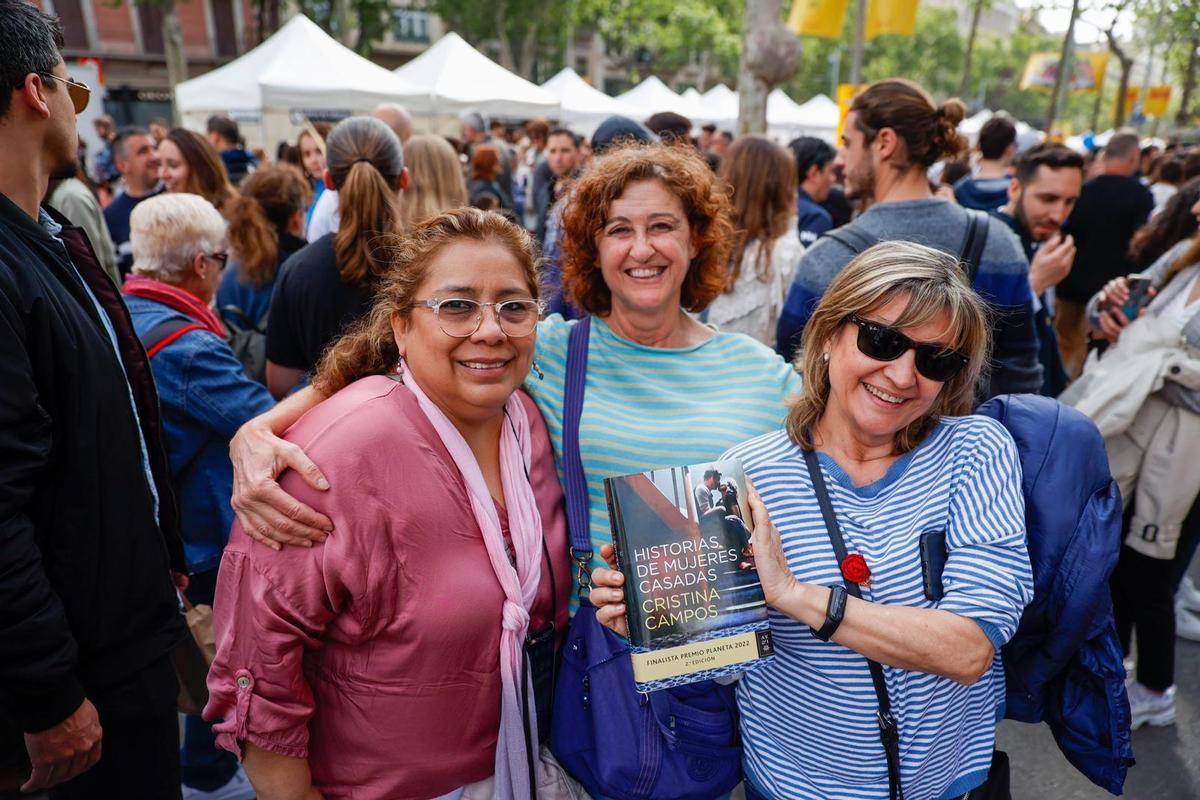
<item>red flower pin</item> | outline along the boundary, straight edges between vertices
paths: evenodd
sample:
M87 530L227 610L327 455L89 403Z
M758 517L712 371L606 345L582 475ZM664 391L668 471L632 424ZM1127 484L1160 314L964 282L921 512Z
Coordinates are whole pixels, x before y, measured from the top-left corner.
M870 579L870 570L865 560L862 555L856 553L848 554L841 564L841 571L844 578L848 581L862 585L868 584Z

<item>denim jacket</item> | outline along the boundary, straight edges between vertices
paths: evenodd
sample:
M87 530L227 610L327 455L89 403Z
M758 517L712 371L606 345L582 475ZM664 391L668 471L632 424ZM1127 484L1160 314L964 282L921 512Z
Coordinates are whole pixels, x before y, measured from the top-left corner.
M230 505L233 472L228 452L229 441L242 424L275 404L265 387L248 378L228 344L207 330L191 330L166 346L150 360L160 399L164 431L172 477L180 510L180 528L190 573L196 574L217 568L235 516ZM139 337L169 318L186 318L181 313L153 300L124 295Z

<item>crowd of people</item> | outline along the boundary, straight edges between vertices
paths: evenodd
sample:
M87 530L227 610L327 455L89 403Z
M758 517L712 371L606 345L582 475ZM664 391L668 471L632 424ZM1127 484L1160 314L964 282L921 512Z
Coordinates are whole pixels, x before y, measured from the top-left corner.
M742 508L777 644L774 662L736 681L737 736L746 798L1007 798L1007 762L994 744L1012 666L1001 655L1047 598L1031 538L1037 510L1009 422L972 411L1002 395L1042 395L1087 416L1113 497L1079 483L1096 467L1079 441L1077 526L1111 532L1050 592L1074 613L1037 632L1078 649L1098 620L1121 644L1089 664L1101 699L1076 739L1114 752L1093 781L1121 786L1130 728L1174 723L1175 637L1200 640L1200 592L1187 576L1200 532L1200 150L1119 131L1094 153L1019 138L1013 119L995 115L971 145L959 130L966 108L900 78L873 82L852 100L838 147L816 138L735 137L667 111L642 121L612 116L586 137L548 120L502 121L465 111L458 138L427 133L394 103L337 122L307 121L273 153L248 149L235 120L214 115L202 133L164 123L125 127L97 118L103 147L85 170L75 118L95 98L66 72L60 23L21 0L0 0L0 318L4 325L0 420L0 798L45 791L52 799L582 798L620 793L576 771L550 724L555 654L588 613L618 636L628 636L603 478L667 466L739 458L751 483ZM186 608L212 608L207 703L179 724L181 657L205 637ZM845 536L872 576L847 596L836 544ZM724 714L719 687L703 682L680 700ZM945 564L931 582L929 532L939 533Z

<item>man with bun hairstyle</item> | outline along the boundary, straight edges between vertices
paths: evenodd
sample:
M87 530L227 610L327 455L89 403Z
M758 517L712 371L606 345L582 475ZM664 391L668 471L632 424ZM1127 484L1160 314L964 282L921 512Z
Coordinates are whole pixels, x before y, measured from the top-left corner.
M893 79L873 83L854 99L846 119L838 161L845 171L847 197L870 200L870 207L854 221L815 242L802 256L778 324L776 349L788 360L796 354L805 323L833 278L867 245L885 241L913 241L957 255L963 250L971 212L932 195L925 171L940 158L957 157L966 149L966 141L957 130L966 108L955 98L937 107L924 89L909 80ZM999 220L987 216L976 223L987 233L973 285L994 311L991 361L994 369L982 388L988 397L1009 392L1038 392L1042 383L1028 262L1015 235Z

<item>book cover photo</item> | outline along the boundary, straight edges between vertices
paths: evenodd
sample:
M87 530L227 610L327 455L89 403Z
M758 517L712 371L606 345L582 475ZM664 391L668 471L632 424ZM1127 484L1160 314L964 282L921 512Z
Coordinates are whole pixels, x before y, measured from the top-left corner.
M626 580L626 605L635 683L639 691L648 692L733 674L763 665L774 653L764 596L754 563L750 530L744 508L746 493L743 469L736 459L660 469L605 479L605 489L618 564Z

